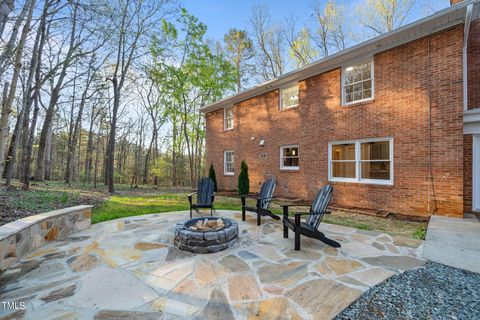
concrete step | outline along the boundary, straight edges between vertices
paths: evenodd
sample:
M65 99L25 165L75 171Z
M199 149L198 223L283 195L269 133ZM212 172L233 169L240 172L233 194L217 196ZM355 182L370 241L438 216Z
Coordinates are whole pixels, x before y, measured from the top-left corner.
M467 219L432 216L428 226L424 247L424 257L429 260L437 262L454 267L478 273L480 273L480 222L476 219Z

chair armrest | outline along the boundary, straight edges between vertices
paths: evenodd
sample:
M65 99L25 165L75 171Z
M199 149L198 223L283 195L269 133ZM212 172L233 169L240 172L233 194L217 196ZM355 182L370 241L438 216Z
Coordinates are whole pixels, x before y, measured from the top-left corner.
M325 210L325 214L330 214L333 212L330 210Z
M257 197L254 199L258 200L273 199L277 197L275 196L271 196L273 197Z
M309 212L294 212L293 214L296 216L309 215L313 213Z
M191 206L192 204L192 199L193 195L197 194L196 190L195 192L192 192L192 193L188 195L188 199Z

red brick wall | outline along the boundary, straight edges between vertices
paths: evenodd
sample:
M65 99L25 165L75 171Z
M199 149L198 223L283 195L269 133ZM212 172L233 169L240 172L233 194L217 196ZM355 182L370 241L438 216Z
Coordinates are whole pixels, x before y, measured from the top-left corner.
M278 182L276 194L311 199L321 186L328 183L328 143L334 141L370 138L394 137L394 186L331 182L334 186L334 203L338 205L351 206L418 215L427 215L434 213L448 215L461 215L463 211L463 128L462 105L462 25L375 55L375 97L373 101L345 107L341 107L341 70L336 69L300 82L300 102L298 108L282 111L278 111L278 90L245 101L234 106L235 129L223 132L223 109L207 115L207 164L214 162L220 189L236 189L240 160L247 159L253 191L257 191L261 182L268 176L274 175ZM286 144L299 144L300 170L296 172L286 172L279 169L279 147ZM223 176L223 153L224 149L234 149L236 174L232 177ZM429 186L429 153L432 160L433 184ZM259 139L265 139L265 147L258 146ZM429 94L432 98L430 113ZM429 118L431 118L431 130L429 130Z
M473 155L472 151L473 137L470 133L469 135L464 135L464 212L472 212L472 159Z
M468 51L468 105L469 109L476 108L480 108L480 19L472 21L470 29L469 38Z

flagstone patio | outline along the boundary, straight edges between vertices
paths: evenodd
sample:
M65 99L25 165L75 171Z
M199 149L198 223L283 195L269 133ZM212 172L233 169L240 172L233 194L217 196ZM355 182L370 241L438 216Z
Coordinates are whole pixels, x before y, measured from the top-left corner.
M177 249L173 244L175 224L188 219L188 212L181 212L133 217L96 224L63 240L50 243L18 262L0 275L0 301L25 302L25 310L4 310L0 305L0 315L8 319L130 319L216 319L331 319L358 298L362 293L393 275L426 263L421 257L423 242L411 239L393 237L381 233L354 229L336 225L322 224L320 228L328 236L340 242L343 247L336 249L329 247L316 240L302 237L302 251L293 251L293 237L283 240L281 224L266 218L262 227L257 227L255 218L251 215L246 223L241 221L239 212L218 210L216 215L235 219L239 224L239 239L235 246L224 251L205 255L188 253Z

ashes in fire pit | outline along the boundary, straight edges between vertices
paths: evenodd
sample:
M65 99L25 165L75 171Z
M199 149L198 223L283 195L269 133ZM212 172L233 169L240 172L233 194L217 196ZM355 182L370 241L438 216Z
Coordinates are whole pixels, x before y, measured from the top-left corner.
M176 226L174 242L179 249L196 253L211 253L220 251L232 246L236 242L238 235L238 225L235 221L225 218L209 217L207 218L198 218L192 219L184 223L180 223Z

